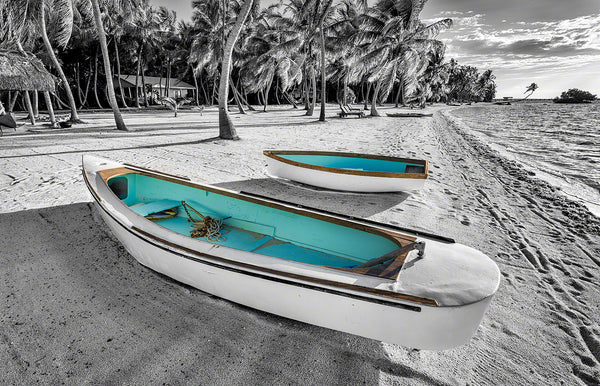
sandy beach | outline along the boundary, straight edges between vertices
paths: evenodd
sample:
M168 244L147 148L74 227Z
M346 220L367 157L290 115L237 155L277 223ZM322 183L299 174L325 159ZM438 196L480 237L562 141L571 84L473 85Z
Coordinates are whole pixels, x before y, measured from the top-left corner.
M24 126L0 137L0 337L0 384L315 384L453 385L600 384L600 219L512 161L503 158L448 114L449 106L428 106L429 118L390 118L384 114L401 110L382 106L382 117L337 119L337 108L329 106L327 124L305 116L303 110L274 106L271 112L232 113L241 141L218 140L217 108L209 108L202 113L181 110L175 119L171 111L124 112L125 121L134 132L116 132L111 113L81 113L85 124L66 130ZM137 263L114 238L94 208L81 176L81 155L93 154L188 177L202 183L252 192L323 209L445 235L484 252L498 264L503 276L500 288L470 345L442 352L413 350L293 321L243 307L180 284ZM423 190L415 193L366 194L336 193L267 178L262 149L303 149L358 152L429 159L431 174Z

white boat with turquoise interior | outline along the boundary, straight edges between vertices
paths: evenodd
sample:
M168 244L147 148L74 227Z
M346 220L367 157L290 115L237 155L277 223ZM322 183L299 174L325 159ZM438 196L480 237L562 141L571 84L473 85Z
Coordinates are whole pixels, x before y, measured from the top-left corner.
M266 150L262 153L267 157L267 173L272 176L299 182L310 185L334 190L358 192L388 192L417 190L422 188L428 175L428 161L423 160L354 153L314 151Z
M84 180L105 222L130 253L142 264L176 280L225 299L253 308L311 324L383 341L421 349L446 349L468 343L475 332L499 284L499 272L496 264L481 252L439 236L401 231L395 227L309 209L301 209L292 204L262 199L252 195L195 183L185 178L87 155L83 157Z

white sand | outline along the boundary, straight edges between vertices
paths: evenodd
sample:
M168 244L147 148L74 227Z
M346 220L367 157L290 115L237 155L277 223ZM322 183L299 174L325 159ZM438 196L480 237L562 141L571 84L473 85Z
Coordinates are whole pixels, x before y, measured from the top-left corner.
M597 384L600 377L600 221L579 205L567 201L513 163L503 159L458 125L450 124L442 107L428 108L435 118L400 118L338 119L332 106L326 125L303 115L304 111L291 109L233 117L242 141L218 141L215 108L202 115L184 111L175 119L170 112L128 113L125 121L140 130L129 133L112 130L110 113L81 114L88 124L67 130L9 131L0 140L0 384L64 383L318 384ZM80 164L82 153L96 154L238 190L244 190L335 211L444 234L484 252L497 262L504 276L499 291L471 344L444 352L410 350L277 317L233 304L177 283L138 264L110 234L91 206L91 199L81 179ZM269 148L350 151L425 158L431 161L431 174L424 190L414 194L339 194L266 179L262 150Z

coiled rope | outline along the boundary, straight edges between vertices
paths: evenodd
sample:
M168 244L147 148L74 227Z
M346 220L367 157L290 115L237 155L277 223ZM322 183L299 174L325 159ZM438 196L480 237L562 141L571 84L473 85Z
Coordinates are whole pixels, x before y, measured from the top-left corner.
M222 242L226 240L223 235L230 231L221 229L223 221L228 218L222 219L215 219L209 216L204 216L184 201L181 202L188 217L188 220L192 225L191 237L196 238L204 237L207 241L215 241ZM201 219L199 220L194 219L188 210L188 208L201 217Z

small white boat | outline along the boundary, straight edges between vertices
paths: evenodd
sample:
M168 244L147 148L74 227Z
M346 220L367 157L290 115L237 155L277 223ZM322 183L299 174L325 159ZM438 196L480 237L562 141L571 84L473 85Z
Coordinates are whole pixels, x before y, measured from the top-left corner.
M364 154L335 152L275 150L266 150L262 153L267 157L267 171L269 175L328 189L355 192L388 192L417 190L422 188L428 175L428 162L424 160L411 159Z
M253 308L311 324L387 342L422 349L446 349L468 343L475 332L499 284L499 271L495 263L481 252L439 236L404 232L394 227L298 207L292 204L262 199L252 195L195 183L186 178L86 155L83 159L83 177L104 221L125 247L141 264L181 282L222 298Z

